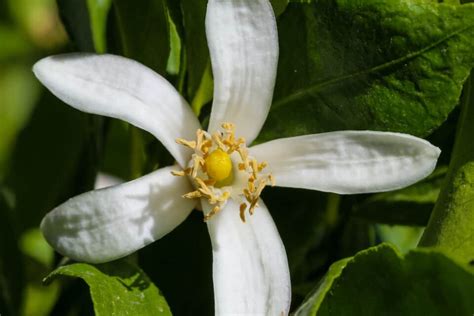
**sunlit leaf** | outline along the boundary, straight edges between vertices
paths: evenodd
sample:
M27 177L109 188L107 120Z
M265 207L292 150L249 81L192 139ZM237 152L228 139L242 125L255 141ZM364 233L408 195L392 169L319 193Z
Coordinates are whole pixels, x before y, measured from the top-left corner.
M456 136L456 140L451 157L448 173L435 206L431 215L430 220L420 242L421 246L441 249L465 262L474 262L474 216L474 143L471 138L474 133L474 87L473 72L466 85L461 104L461 112Z
M387 315L470 315L474 307L472 296L474 289L474 271L469 267L461 265L439 252L428 250L415 250L402 257L392 246L384 244L361 252L353 257L334 263L320 284L298 309L295 315Z
M278 75L274 101L269 118L260 137L260 141L285 136L348 129L391 130L426 136L442 123L457 103L464 83L474 62L474 5L468 4L455 6L435 1L382 1L323 0L308 4L290 4L279 20L280 54Z
M46 278L45 282L49 282L61 276L65 276L81 278L88 284L93 302L96 315L171 315L171 312L165 299L157 288L150 280L143 271L128 262L122 260L94 266L82 263L78 263L59 267Z

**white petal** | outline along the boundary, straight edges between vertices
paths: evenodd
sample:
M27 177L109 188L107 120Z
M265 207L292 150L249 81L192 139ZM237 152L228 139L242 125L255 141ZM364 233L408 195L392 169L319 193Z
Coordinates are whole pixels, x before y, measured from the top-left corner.
M440 150L425 140L406 134L384 132L362 131L342 131L274 140L251 148L249 153L259 160L268 162L270 171L275 178L277 186L301 188L344 194L364 193L386 191L402 188L418 181L430 174L435 167Z
M216 315L287 315L289 310L291 298L291 288L288 264L285 249L274 223L264 203L260 199L259 206L251 217L247 213L246 224L241 221L239 215L239 205L230 199L224 209L208 221L208 226L213 248L213 274ZM210 210L209 204L202 202L205 212Z
M206 19L206 33L211 57L214 80L214 98L209 127L211 133L218 129L222 122L231 122L236 124L237 135L246 138L248 145L256 138L267 116L271 104L276 75L278 56L278 40L276 23L272 8L268 0L209 0Z
M185 166L190 156L190 150L175 143L176 138L194 139L196 130L201 127L199 122L186 102L168 81L140 63L120 56L78 53L47 57L36 63L33 70L38 79L54 94L64 102L82 111L121 119L149 132L159 139L175 158L181 166Z
M127 255L162 237L171 231L183 221L193 209L195 202L180 196L193 190L187 178L173 176L170 172L173 168L167 167L135 180L124 184L82 194L69 200L46 215L41 224L41 228L46 239L58 252L75 260L96 263L110 261Z
M94 185L94 189L100 189L120 184L124 182L123 180L113 175L107 173L101 172L99 172L96 177L95 183Z

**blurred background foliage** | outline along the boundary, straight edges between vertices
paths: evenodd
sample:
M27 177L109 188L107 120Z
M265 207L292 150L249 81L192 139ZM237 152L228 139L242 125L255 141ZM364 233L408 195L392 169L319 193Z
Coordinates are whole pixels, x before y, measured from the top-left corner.
M77 194L92 189L99 170L125 180L129 180L173 162L163 146L147 133L120 121L81 113L60 102L36 82L31 70L33 63L42 57L58 53L76 51L120 54L137 60L164 76L183 94L205 125L209 116L213 82L204 28L206 0L156 0L150 1L101 0L0 0L0 315L83 315L94 314L88 287L79 279L67 279L44 286L41 281L63 260L45 243L38 228L42 217L56 205ZM262 196L272 213L287 250L293 286L293 308L297 307L322 278L333 262L385 241L391 243L404 253L416 247L438 195L449 163L459 112L457 106L462 87L474 62L472 31L462 39L446 40L421 57L404 60L404 68L373 69L377 65L418 50L441 36L430 31L433 22L423 6L417 13L396 5L390 10L418 20L412 33L422 30L428 35L420 42L414 39L389 48L385 40L392 37L391 32L401 32L410 39L411 30L384 25L374 17L349 19L357 9L342 0L339 7L333 1L296 1L274 0L273 4L278 20L281 51L274 106L259 141L285 136L344 129L371 129L399 131L425 137L443 150L439 166L433 175L411 187L394 192L369 195L345 196L295 189L267 188ZM213 309L211 245L201 214L194 213L174 231L126 260L139 265L162 292L175 315L212 315ZM462 14L440 9L445 34L473 20L472 11ZM450 49L464 58L453 60L440 59L439 53ZM363 75L332 81L347 70ZM440 69L426 69L425 60L439 63ZM452 80L439 79L439 71L450 74Z

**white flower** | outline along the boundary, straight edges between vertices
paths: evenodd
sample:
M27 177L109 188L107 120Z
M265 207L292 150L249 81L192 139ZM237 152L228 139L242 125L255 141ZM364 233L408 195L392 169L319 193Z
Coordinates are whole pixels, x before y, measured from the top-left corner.
M280 139L246 149L258 135L270 109L276 73L278 54L277 30L273 12L268 0L210 0L207 8L206 29L211 56L215 86L214 99L208 132L201 131L199 122L186 102L165 79L139 63L119 56L86 54L70 54L45 58L34 66L35 76L61 100L82 111L121 119L150 132L163 143L180 166L163 168L130 182L80 195L57 207L44 218L41 227L48 242L60 253L76 260L97 263L113 260L127 255L164 236L181 223L200 201L203 208L213 248L213 271L216 314L240 314L281 315L289 312L291 287L285 249L266 206L258 197L263 187L274 179L277 186L301 188L346 194L384 191L401 188L417 181L431 173L439 155L439 149L425 141L409 135L368 131L347 131Z

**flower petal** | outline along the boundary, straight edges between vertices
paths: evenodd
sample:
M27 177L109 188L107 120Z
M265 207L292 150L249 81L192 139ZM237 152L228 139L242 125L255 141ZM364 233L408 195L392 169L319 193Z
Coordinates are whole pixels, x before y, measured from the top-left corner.
M211 133L218 129L223 122L231 122L236 124L236 132L238 136L246 137L248 145L256 138L267 116L271 104L276 74L278 58L278 40L276 22L272 8L268 0L209 0L206 18L206 33L211 57L214 80L214 98L209 127Z
M398 189L407 186L420 180L430 174L435 166L441 150L424 140L407 134L367 131L342 131L274 140L251 148L250 153L260 161L268 161L269 169L275 178L277 186L301 188L345 194L376 192Z
M199 122L186 102L168 81L162 77L138 62L120 56L78 53L53 56L41 60L35 64L33 70L38 79L59 98L66 103L82 111L121 119L130 123L151 133L161 141L183 168L187 162L191 154L190 150L175 143L176 138L194 139L196 130L201 127Z
M246 223L242 222L239 216L239 205L230 199L224 208L207 222L213 249L213 274L216 315L287 315L289 310L291 298L291 288L289 272L285 249L274 223L263 201L259 200L259 206L252 216L247 215ZM209 212L211 208L207 203L203 202L204 211Z
M41 228L46 239L58 252L75 260L96 263L110 261L127 255L162 237L171 231L187 217L195 205L194 201L180 197L193 189L188 179L184 177L176 177L170 174L172 167L166 167L136 180L120 185L85 193L69 200L46 215L41 224Z

